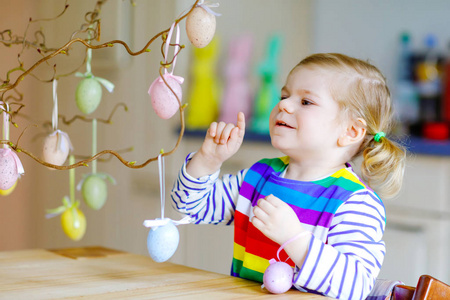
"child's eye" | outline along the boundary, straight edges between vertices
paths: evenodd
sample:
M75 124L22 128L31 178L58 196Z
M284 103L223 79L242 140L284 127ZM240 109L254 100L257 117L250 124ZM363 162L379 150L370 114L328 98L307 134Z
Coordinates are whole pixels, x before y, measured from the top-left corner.
M302 99L301 104L306 106L309 105L314 104L312 102L306 99Z
M283 100L287 99L289 97L285 96L282 95L280 98L280 101Z

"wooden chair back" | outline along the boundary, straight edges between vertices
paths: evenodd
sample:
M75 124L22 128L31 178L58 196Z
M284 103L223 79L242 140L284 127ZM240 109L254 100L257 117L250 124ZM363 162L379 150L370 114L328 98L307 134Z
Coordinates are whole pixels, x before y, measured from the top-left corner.
M445 300L450 299L450 286L439 280L431 276L427 275L422 275L419 279L417 286L413 287L405 285L399 285L395 286L392 292L391 300Z
M398 285L396 286L395 286L392 292L391 300L412 300L414 295L415 289L415 287L404 285Z
M439 280L431 276L427 275L422 275L419 279L414 295L413 300L439 300L450 299L450 286Z

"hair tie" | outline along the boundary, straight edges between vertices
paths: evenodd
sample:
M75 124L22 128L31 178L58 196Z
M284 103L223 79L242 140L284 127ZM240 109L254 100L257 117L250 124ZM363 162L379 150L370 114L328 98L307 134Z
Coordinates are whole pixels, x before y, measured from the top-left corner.
M385 137L387 135L383 132L381 131L377 133L376 133L374 137L375 142L381 142L381 138Z

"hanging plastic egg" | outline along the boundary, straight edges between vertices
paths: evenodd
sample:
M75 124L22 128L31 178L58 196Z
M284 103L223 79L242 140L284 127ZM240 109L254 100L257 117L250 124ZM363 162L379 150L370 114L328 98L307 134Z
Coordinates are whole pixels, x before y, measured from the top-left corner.
M0 189L0 195L3 196L7 196L11 194L14 190L17 185L17 180L13 185L13 186L6 190L4 190Z
M263 278L263 283L265 288L270 292L276 294L284 293L289 290L292 286L293 277L294 273L293 272L293 268L284 262L274 262L269 265L264 273Z
M76 91L76 104L80 111L86 114L89 114L96 110L100 103L102 96L102 89L100 83L96 79L92 78L84 78L78 85Z
M98 210L103 207L106 201L107 197L107 185L104 179L100 176L96 174L92 174L84 179L81 189L84 201L91 209Z
M198 48L202 48L208 45L214 36L216 28L216 21L215 16L207 11L201 7L195 7L192 11L188 16L186 20L186 32L188 37L190 41L194 46Z
M59 166L63 165L67 158L71 147L70 141L67 134L62 134L59 132L54 132L45 138L43 145L43 155L44 161Z
M156 262L164 262L171 258L175 252L178 246L179 240L179 234L178 230L171 220L166 224L155 228L151 228L148 234L147 241L147 247L150 257Z
M0 190L7 190L11 188L16 182L19 176L18 167L16 162L16 158L12 155L16 155L10 150L12 149L2 148L0 151Z
M64 232L68 237L75 241L80 240L84 235L86 231L86 219L83 213L80 209L74 207L64 211L61 216L61 225Z
M176 76L169 73L163 75L167 83L175 93L176 97L172 92L166 85L163 80L159 77L152 83L150 87L148 92L151 98L152 107L158 116L163 119L169 119L179 110L179 104L177 96L181 103L182 97L182 90L181 85L184 79L182 77Z

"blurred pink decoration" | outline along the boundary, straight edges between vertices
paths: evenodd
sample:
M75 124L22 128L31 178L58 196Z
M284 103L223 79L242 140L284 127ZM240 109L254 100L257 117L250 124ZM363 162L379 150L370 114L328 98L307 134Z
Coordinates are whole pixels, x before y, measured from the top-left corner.
M249 35L242 35L235 38L230 42L228 58L225 69L226 84L222 101L222 104L220 120L229 123L235 123L238 112L243 111L247 122L251 116L253 96L251 90L249 78L250 59L253 45L253 38Z

